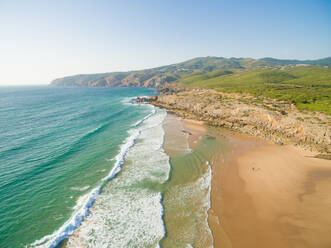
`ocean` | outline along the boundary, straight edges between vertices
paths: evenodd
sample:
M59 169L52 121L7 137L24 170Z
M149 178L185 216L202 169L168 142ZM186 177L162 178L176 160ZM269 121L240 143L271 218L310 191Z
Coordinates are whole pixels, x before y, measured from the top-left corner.
M187 135L181 132L180 122L173 117L169 118L165 110L146 104L134 104L133 99L137 96L145 96L155 94L155 90L143 88L78 88L72 87L31 86L27 87L0 87L0 247L117 247L212 247L212 236L207 221L207 212L210 206L210 190L211 172L208 154L210 147L206 148L207 139L194 150L190 149L187 144ZM176 156L169 157L164 148L165 126L170 119L171 124L177 121L175 134L179 147Z

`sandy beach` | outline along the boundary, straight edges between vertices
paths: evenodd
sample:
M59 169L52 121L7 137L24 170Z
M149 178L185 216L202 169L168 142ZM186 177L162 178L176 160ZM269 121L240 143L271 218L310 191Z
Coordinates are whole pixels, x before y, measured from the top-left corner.
M331 215L329 210L331 206L331 199L329 195L331 188L331 161L313 158L313 154L303 151L291 146L279 146L257 138L236 134L228 137L233 147L230 154L221 154L218 162L213 165L212 196L212 206L209 221L213 231L215 247L321 247L331 247L330 233L331 229Z
M290 247L331 247L331 239L330 235L331 227L331 198L329 194L331 190L331 160L315 159L313 154L292 146L282 146L257 138L235 133L227 130L217 129L217 133L228 141L230 147L225 151L219 151L212 165L213 173L211 199L211 208L209 212L209 224L212 230L214 241L214 247L255 247L285 248ZM190 144L194 145L201 135L208 135L207 127L201 122L189 120L183 120L184 128L192 134ZM215 135L215 128L212 133Z

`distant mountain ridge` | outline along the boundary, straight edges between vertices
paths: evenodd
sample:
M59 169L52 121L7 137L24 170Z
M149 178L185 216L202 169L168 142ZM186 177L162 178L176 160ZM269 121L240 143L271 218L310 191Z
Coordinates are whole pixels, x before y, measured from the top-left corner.
M56 79L51 82L51 85L62 86L84 86L105 87L120 86L143 87L147 87L160 88L169 83L176 81L186 75L194 73L205 73L223 69L239 70L251 70L259 68L278 68L281 66L286 66L303 64L325 66L331 66L331 57L315 60L284 60L272 58L253 59L251 58L235 58L213 57L207 56L209 57L200 57L179 63L148 69L124 72L115 72L92 74L83 74L65 77Z
M281 65L291 65L304 64L313 65L326 66L330 66L331 64L331 57L324 58L315 60L294 60L278 59L267 57L266 58L259 59L266 62L268 62L273 63Z

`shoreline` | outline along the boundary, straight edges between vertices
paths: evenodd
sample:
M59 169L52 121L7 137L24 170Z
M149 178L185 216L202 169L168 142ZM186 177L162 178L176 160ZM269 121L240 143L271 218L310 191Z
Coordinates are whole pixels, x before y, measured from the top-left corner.
M210 206L211 172L211 168L208 164L208 152L206 152L206 141L204 135L206 128L198 123L183 120L174 115L168 114L167 118L163 125L165 132L165 136L164 149L170 158L171 170L171 175L164 187L164 201L163 201L165 212L164 218L167 234L161 241L160 245L165 248L170 247L194 247L199 248L212 247L213 241L212 234L208 224L208 210Z
M322 217L314 222L310 214L313 208L305 205L297 214L294 207L300 206L301 199L306 199L307 195L315 197L320 193L327 196L328 191L321 188L319 182L320 178L324 179L327 189L331 191L331 165L329 161L305 156L312 156L312 154L291 146L283 146L277 145L258 137L244 135L237 132L221 128L209 127L202 121L191 119L181 119L184 128L182 132L188 136L188 143L190 149L195 147L203 136L226 139L230 146L226 151L217 151L220 153L215 155L215 159L210 163L211 171L211 183L209 195L210 203L210 208L208 209L207 222L212 235L214 247L239 247L255 247L268 247L272 248L289 247L323 247L327 248L331 242L328 238L328 232L318 234L320 242L314 241L314 235L304 232L301 226L295 227L299 222L317 229L323 221ZM307 162L307 168L303 168L294 163L294 170L285 170L291 163L285 163L282 167L275 170L274 163L268 164L276 154L281 157L284 152L290 154L285 157L290 160L294 155L295 160L306 161L306 160L323 161L311 165ZM283 200L284 191L278 195L275 189L284 184L284 180L279 179L285 175L297 174L286 183L294 185L286 190L288 194L284 205L288 204L288 208L272 208L273 204L267 202L278 203ZM331 201L329 205L324 205L320 210L323 214L324 220L328 215L324 230L331 231L327 228L331 223L331 214L328 214L328 206L331 206ZM315 176L316 166L322 171L326 171L330 174ZM252 176L265 171L272 171L271 175L263 174L256 182L256 177ZM305 178L312 170L315 178L309 181ZM269 180L273 181L273 187L267 188ZM276 220L285 215L287 220ZM270 189L261 192L257 193L261 188ZM315 200L307 205L315 203L314 208L318 207ZM311 187L311 183L318 186L317 192L315 186ZM254 166L249 163L255 159ZM279 173L275 180L274 173ZM298 213L301 220L297 221ZM211 133L209 129L214 129ZM302 184L307 185L302 188ZM266 208L271 209L267 212Z
M132 132L127 132L131 134L122 145L123 156L119 154L115 158L122 158L116 160L121 165L120 170L114 170L115 175L107 180L102 190L95 203L90 210L91 214L87 217L68 239L62 242L60 247L80 247L95 246L99 247L106 244L112 247L125 247L133 243L141 246L145 243L156 244L161 240L165 233L163 222L164 211L162 193L159 186L166 181L169 175L170 167L167 156L162 148L164 138L164 134L162 124L166 115L165 110L153 108L152 112L131 127ZM145 181L160 172L159 177L155 178L155 185L141 183ZM126 223L131 223L131 226L126 226ZM141 186L137 187L140 182ZM113 225L117 225L115 229ZM153 155L150 154L151 150Z
M152 107L152 111L141 119L132 125L130 129L126 130L128 135L119 146L119 150L113 159L115 162L112 168L106 176L102 178L100 184L94 187L91 191L86 194L81 196L77 201L74 210L68 220L52 233L34 241L31 246L35 247L42 245L46 245L50 247L59 247L63 248L67 247L69 240L80 230L83 223L90 217L94 207L96 201L100 195L104 193L103 190L121 171L123 166L126 162L127 156L130 151L134 146L139 138L143 130L140 126L144 124L145 121L152 117L156 114L155 106L149 105Z
M224 152L219 151L218 157L211 165L212 171L211 194L211 207L208 212L208 223L212 231L214 242L214 247L239 247L268 247L272 248L289 247L329 247L331 240L328 234L331 229L331 215L328 210L331 206L331 200L326 196L331 189L331 164L330 160L315 158L315 154L291 145L281 146L258 137L250 136L233 131L212 127L230 143L231 148ZM192 123L200 129L209 127L200 121L183 119L183 123ZM319 212L321 217L314 216L315 211Z
M329 117L321 112L303 113L297 110L293 105L289 104L278 105L274 103L268 103L278 107L272 108L268 105L264 105L256 102L252 97L242 95L218 92L214 90L205 90L197 91L187 90L174 94L163 94L146 99L147 102L158 107L167 109L167 111L183 118L185 118L203 121L209 125L216 127L227 128L234 131L271 141L276 144L285 145L294 145L311 152L314 152L316 157L331 160L331 129L328 123Z

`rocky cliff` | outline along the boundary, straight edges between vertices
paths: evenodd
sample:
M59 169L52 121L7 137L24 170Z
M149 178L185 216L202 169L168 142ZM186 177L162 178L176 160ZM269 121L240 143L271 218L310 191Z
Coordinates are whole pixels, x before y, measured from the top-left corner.
M321 113L301 113L291 104L283 102L276 102L272 100L260 99L245 95L220 93L212 90L196 90L180 92L176 94L161 94L158 98L151 101L152 104L165 108L183 117L196 119L204 121L212 125L230 128L248 134L265 138L273 141L279 144L292 144L297 145L306 149L320 153L320 156L330 157L331 153L331 138L330 117Z

